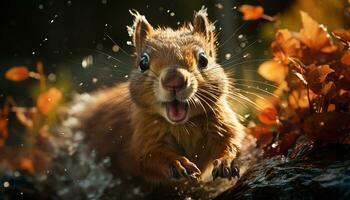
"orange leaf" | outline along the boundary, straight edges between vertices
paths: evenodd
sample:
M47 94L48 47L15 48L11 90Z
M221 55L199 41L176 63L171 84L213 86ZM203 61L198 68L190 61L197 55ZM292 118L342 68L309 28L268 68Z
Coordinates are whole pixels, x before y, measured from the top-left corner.
M290 31L286 29L281 29L276 32L275 36L275 40L273 41L271 45L272 51L274 56L278 58L282 61L288 63L289 61L288 57L294 57L301 58L302 56L301 46L300 41L296 39Z
M299 90L295 90L291 91L291 92L288 98L289 105L294 109L297 108L307 108L309 107L309 103L307 89L303 89ZM310 100L313 100L316 96L310 89L309 94Z
M257 146L261 148L262 148L270 144L273 140L273 134L271 130L267 127L263 125L259 125L259 124L252 127L250 127L247 129L248 133L249 133L257 139Z
M294 145L296 141L299 136L299 134L298 133L290 132L292 133L288 133L284 134L284 135L279 145L280 153L284 153L283 154Z
M19 166L21 170L26 170L31 173L33 174L35 172L33 163L32 159L28 158L21 158L20 161Z
M328 66L330 65L322 65L320 66L310 65L308 68L306 79L310 88L313 92L317 94L321 94L325 95L333 88L334 84L335 83L331 82L326 81L327 76L331 73L335 71Z
M268 80L271 81L278 83L282 83L284 80L287 74L287 70L285 66L282 64L278 62L273 60L268 60L270 61L266 61L261 64L258 69L258 73L263 77Z
M318 22L313 19L305 12L301 11L301 18L303 26L303 29L301 29L300 34L300 38L303 43L311 49L317 51L319 51L326 47L331 46L330 36L329 35L324 27L319 25Z
M13 81L22 81L28 78L29 76L29 70L24 66L17 66L19 67L14 67L8 70L5 75L6 79Z
M37 107L40 113L44 114L48 114L51 111L57 106L59 102L62 98L62 94L61 91L56 88L51 88L46 92L44 92L40 94L37 100Z
M321 49L321 52L326 53L332 53L337 51L338 49L339 51L339 46L335 45L330 45L332 46L327 46Z
M264 11L263 7L259 6L245 5L243 5L239 7L239 10L242 14L243 12L243 20L256 20L262 17L264 13Z
M336 30L332 32L333 36L345 44L345 45L350 46L350 31L348 30Z
M264 124L269 125L275 124L278 118L277 117L277 112L275 108L271 107L267 108L265 108L265 109L261 111L258 117L260 121Z
M284 154L291 148L292 148L299 136L299 134L294 132L289 132L291 133L285 133L282 138L278 143L278 144L279 145L274 148L269 147L265 152L268 155L266 156L272 157L278 155Z
M331 112L335 111L335 104L329 104L328 109L327 107L327 112Z
M341 59L341 63L345 64L346 65L350 66L350 50L349 50L345 51L346 52L342 55Z

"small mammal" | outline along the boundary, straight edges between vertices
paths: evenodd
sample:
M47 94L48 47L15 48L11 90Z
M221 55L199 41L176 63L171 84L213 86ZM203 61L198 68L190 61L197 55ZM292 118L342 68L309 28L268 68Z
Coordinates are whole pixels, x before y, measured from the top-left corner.
M155 183L164 183L174 179L187 178L195 178L206 181L218 177L228 178L240 175L235 163L244 135L243 127L238 120L235 113L230 106L228 100L232 84L228 75L216 61L216 54L214 25L207 19L207 9L203 8L194 14L193 22L175 30L170 28L153 28L143 15L133 13L135 24L131 27L136 56L136 64L131 73L129 81L101 91L96 94L96 100L91 103L82 115L84 128L87 133L89 143L95 148L99 154L111 156L119 175L129 175L143 178L147 181Z

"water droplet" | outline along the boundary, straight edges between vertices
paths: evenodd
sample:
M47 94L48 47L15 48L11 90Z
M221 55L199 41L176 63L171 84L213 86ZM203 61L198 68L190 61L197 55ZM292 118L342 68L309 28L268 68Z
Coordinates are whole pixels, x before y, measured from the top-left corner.
M36 54L34 50L32 53L32 55L35 55Z
M180 25L181 24L179 20L177 23L177 25Z
M46 42L48 39L49 38L45 38L44 37L43 42Z
M52 24L54 22L53 18L50 22Z
M115 45L113 45L112 50L113 52L117 52L121 49L120 48L116 43Z
M20 172L19 171L15 171L14 174L15 177L19 177L20 176Z
M124 78L128 78L130 76L126 75L125 74Z
M244 54L242 57L244 58L248 58L252 55L249 53Z
M173 12L171 12L170 15L170 16L174 17L172 16L175 16L175 13Z
M85 68L86 68L93 65L93 56L91 55L84 57L82 61L82 67Z
M94 83L98 82L98 79L96 78L92 78L92 82Z
M241 40L245 39L245 36L243 34L239 34L241 35L238 35L238 39Z
M244 42L240 43L240 47L243 48L247 47L246 46L246 44L247 43Z
M141 191L139 187L135 187L133 190L133 194L136 195L140 195L141 193Z
M39 4L38 7L40 10L44 9L44 5L43 4Z
M198 157L197 153L196 155L194 155L195 158L199 158Z
M170 10L165 11L168 13L170 13Z
M79 86L82 86L83 84L83 82L79 83Z
M237 8L237 6L234 6L233 9L236 10Z
M7 181L6 180L3 184L4 187L6 188L10 186L10 183Z
M215 3L215 7L221 10L222 8L223 10L223 5L221 3L217 3L216 5Z
M82 66L83 68L87 68L88 65L86 60L84 59L82 62Z
M107 0L102 0L102 4L107 4Z
M231 58L231 53L226 53L225 55L225 59L228 60Z
M323 126L324 126L324 122L320 122L320 125Z
M276 148L278 146L278 142L274 142L271 146L272 148Z
M72 5L72 1L70 0L67 1L67 6L71 6Z
M106 22L105 27L108 27L108 24Z
M131 41L127 41L126 44L132 46L132 42Z
M48 80L52 82L56 81L56 75L54 73L50 73L48 76Z

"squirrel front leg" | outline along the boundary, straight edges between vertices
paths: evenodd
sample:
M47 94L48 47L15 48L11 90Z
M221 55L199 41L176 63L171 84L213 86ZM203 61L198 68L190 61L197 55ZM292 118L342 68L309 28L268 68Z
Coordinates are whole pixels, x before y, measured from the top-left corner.
M147 134L139 135L135 134L133 138L131 145L135 163L138 174L148 181L153 182L165 182L171 179L190 178L197 178L201 173L197 166L185 157L180 155L165 142L157 137L152 136Z
M240 175L239 165L237 161L238 156L239 152L236 149L229 146L227 146L223 149L222 149L217 157L213 162L214 167L212 173L213 179L220 177L224 178L239 177Z
M147 180L153 182L161 182L166 181L171 179L190 178L197 178L201 173L201 172L196 165L183 156L181 156L165 148L159 148L153 150L144 157L143 157L138 161L139 165L140 174Z

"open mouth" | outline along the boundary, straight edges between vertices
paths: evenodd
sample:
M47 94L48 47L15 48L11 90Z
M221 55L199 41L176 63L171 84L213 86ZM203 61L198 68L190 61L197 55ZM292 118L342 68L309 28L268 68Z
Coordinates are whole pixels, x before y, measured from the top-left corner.
M185 119L187 115L187 103L174 100L174 101L166 103L166 107L167 113L168 118L173 122L179 122Z

